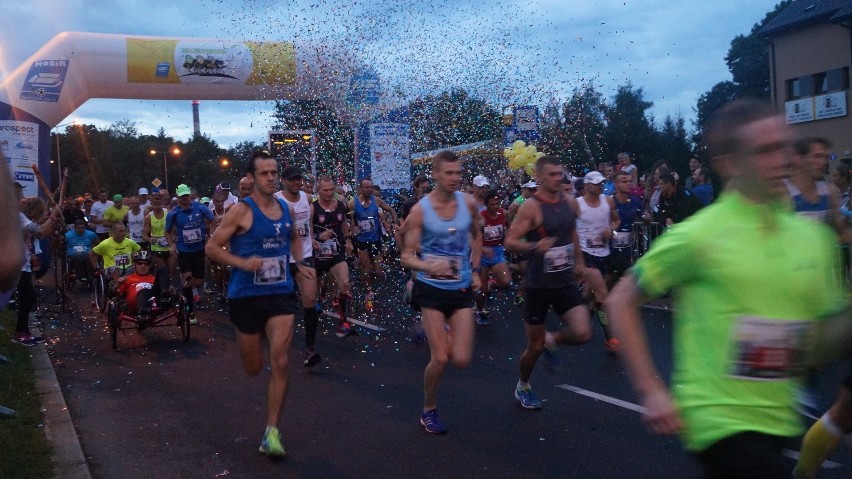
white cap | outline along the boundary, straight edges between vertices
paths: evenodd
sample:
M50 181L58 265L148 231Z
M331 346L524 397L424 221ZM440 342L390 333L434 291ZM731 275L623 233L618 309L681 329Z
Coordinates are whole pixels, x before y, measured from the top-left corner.
M599 184L603 183L606 179L603 174L597 171L592 171L585 175L584 180L583 178L584 183Z
M474 186L479 187L489 186L490 184L488 180L485 176L479 175L475 177L474 176L473 182Z
M523 188L532 189L536 189L537 187L537 183L534 181L530 181L520 186Z
M141 195L148 195L149 193L147 189L143 187L138 190L138 194Z

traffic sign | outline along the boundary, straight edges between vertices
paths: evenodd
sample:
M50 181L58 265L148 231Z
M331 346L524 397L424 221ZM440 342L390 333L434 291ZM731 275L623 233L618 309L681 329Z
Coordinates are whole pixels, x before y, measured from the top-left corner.
M160 187L160 186L162 183L160 179L159 178L155 178L151 183L154 187Z

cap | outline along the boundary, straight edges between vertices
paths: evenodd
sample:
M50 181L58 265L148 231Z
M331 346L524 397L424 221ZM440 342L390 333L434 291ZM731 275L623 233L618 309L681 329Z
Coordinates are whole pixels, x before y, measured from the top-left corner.
M176 194L178 197L186 195L189 195L191 192L190 187L185 184L182 184L178 185L176 190Z
M212 200L208 197L202 197L201 199L201 203L205 204L210 202Z
M76 201L81 203L85 201L84 197L80 196L75 199Z
M151 189L151 193L159 193L160 191L161 190L157 187L154 187Z
M222 190L224 190L229 191L231 188L230 184L227 182L222 182L216 187Z
M485 176L479 175L475 177L474 176L473 182L474 186L478 187L482 187L489 186L490 184L488 180Z
M301 171L297 166L289 166L283 170L282 177L285 180L292 180L298 178L304 178L304 174Z
M124 197L120 194L115 194L112 199L114 200L112 201L122 201Z
M584 183L595 184L599 184L603 183L606 179L603 174L597 171L591 171L585 175L584 179Z
M521 184L521 188L534 189L538 188L537 187L537 183L534 181L530 181L526 183L525 182L522 186Z
M138 194L141 195L148 195L149 193L147 189L143 187L138 190Z

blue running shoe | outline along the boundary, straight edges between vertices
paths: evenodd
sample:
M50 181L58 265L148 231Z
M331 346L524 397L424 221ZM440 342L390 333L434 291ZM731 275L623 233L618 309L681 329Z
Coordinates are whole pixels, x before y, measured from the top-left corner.
M524 408L530 409L537 410L542 408L542 401L537 398L534 394L531 388L528 387L524 389L516 388L514 393L515 397L520 403Z
M438 415L437 409L433 409L421 414L420 422L425 428L427 432L435 434L445 434L447 431L446 427L442 424Z

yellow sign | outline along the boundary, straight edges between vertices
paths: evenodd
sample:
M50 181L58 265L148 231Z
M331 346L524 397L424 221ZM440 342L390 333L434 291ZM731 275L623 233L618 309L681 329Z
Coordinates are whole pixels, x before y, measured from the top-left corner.
M153 186L159 188L162 183L160 179L159 178L155 178L151 183Z

